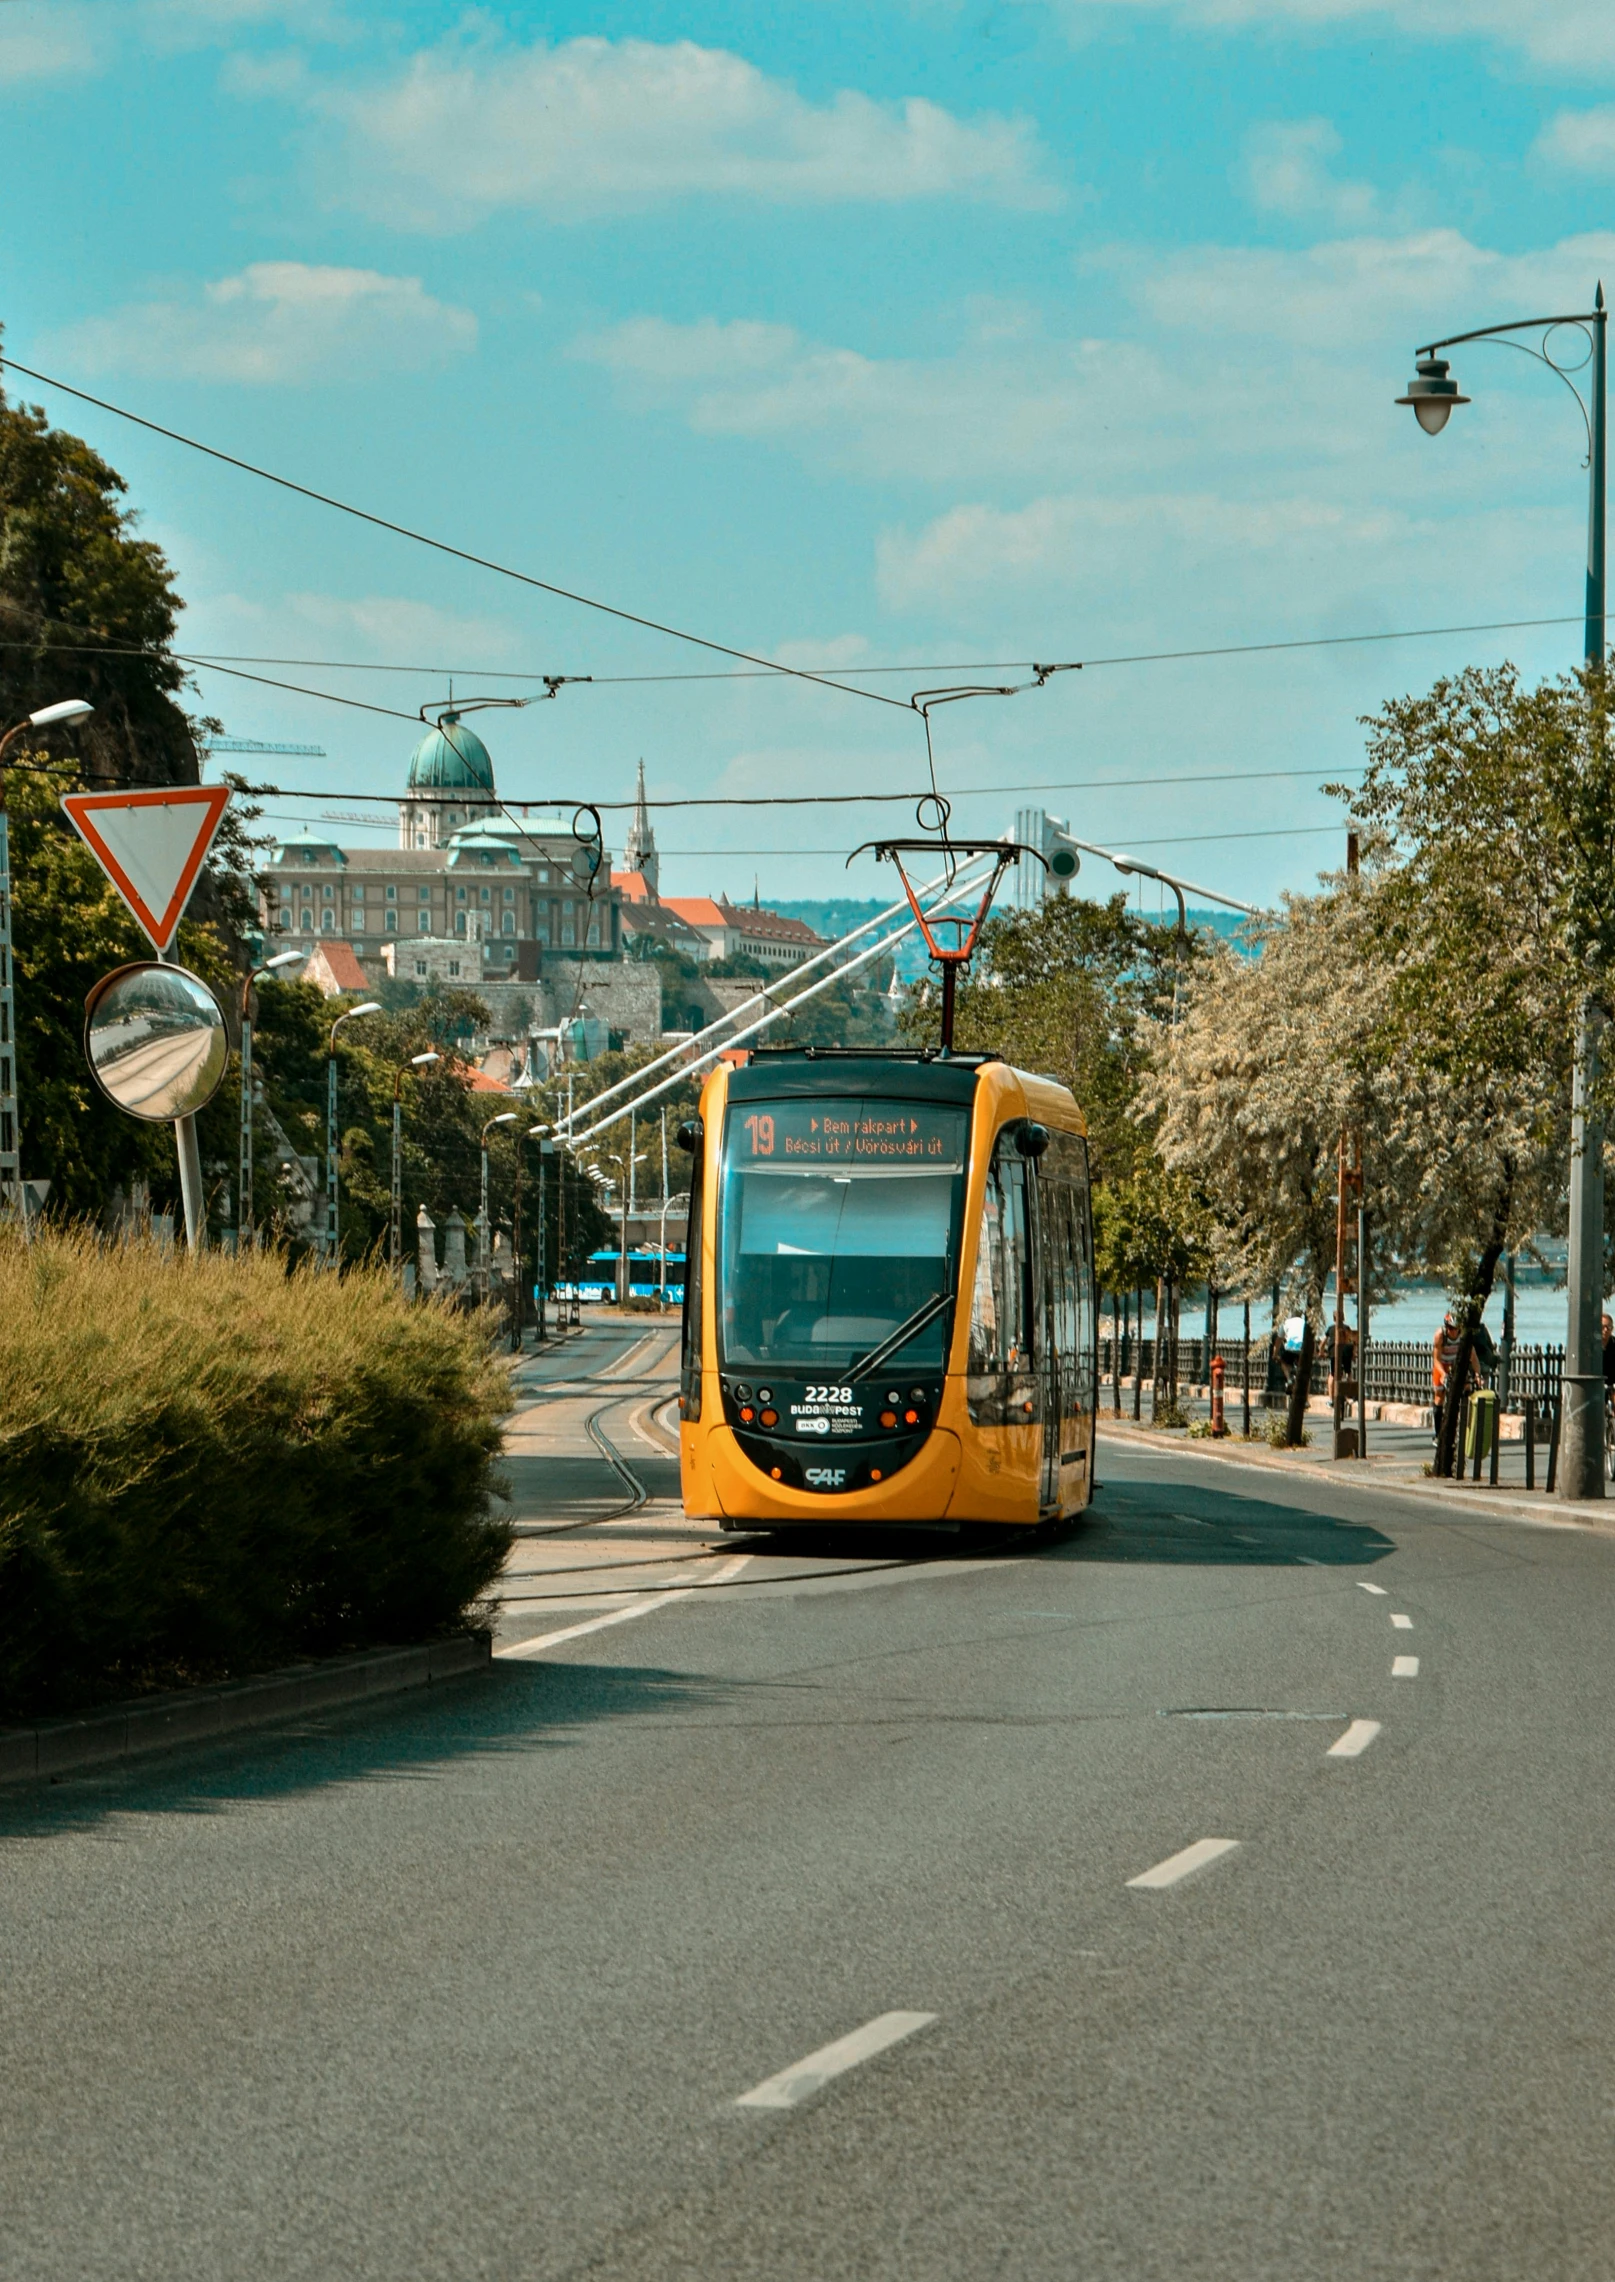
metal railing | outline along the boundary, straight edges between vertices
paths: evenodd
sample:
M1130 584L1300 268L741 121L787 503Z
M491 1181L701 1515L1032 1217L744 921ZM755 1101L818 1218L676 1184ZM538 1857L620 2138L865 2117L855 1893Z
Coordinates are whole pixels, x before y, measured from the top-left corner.
M1370 1337L1364 1396L1369 1403L1394 1403L1427 1409L1433 1402L1431 1344L1424 1341L1375 1341ZM1518 1412L1528 1399L1539 1405L1558 1402L1564 1350L1560 1346L1515 1347L1509 1366L1504 1410ZM1129 1334L1121 1339L1121 1378L1128 1383L1141 1372L1146 1384L1154 1380L1156 1343L1154 1337ZM1180 1337L1178 1344L1178 1383L1181 1388L1207 1385L1209 1365L1208 1342L1202 1337ZM1244 1340L1218 1338L1215 1351L1224 1364L1225 1386L1231 1395L1241 1384L1245 1357ZM1250 1342L1250 1384L1255 1396L1268 1386L1270 1337L1265 1335ZM1101 1387L1108 1387L1115 1378L1118 1340L1109 1334L1099 1340ZM1309 1391L1321 1395L1328 1392L1329 1361L1322 1343L1313 1359ZM1481 1385L1501 1391L1503 1357L1488 1367L1477 1366Z

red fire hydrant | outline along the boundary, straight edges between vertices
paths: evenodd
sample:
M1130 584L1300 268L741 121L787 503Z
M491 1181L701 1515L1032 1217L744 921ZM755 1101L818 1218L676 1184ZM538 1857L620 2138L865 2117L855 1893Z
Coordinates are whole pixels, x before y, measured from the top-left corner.
M1225 1366L1221 1356L1213 1356L1210 1367L1211 1391L1211 1433L1214 1438L1226 1438L1230 1432L1225 1420L1224 1401L1224 1388Z

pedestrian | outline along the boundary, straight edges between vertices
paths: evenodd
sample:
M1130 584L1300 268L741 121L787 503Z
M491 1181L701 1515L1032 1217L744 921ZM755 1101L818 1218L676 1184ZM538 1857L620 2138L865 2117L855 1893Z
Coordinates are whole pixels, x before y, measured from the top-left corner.
M1450 1308L1444 1315L1442 1324L1435 1335L1432 1354L1432 1375L1434 1434L1438 1446L1440 1441L1447 1386L1458 1353L1460 1335ZM1472 1349L1469 1360L1468 1381L1470 1385L1478 1384L1479 1376L1475 1356Z
M1304 1339L1306 1320L1304 1314L1296 1313L1286 1317L1283 1324L1280 1360L1286 1393L1292 1391Z
M1601 1314L1602 1369L1606 1393L1606 1404L1615 1399L1615 1321L1608 1312Z

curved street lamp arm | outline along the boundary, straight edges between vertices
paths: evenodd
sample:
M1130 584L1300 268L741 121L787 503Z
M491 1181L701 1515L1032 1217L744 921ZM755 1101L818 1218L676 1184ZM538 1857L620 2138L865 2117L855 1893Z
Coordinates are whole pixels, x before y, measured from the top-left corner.
M1438 350L1472 341L1497 337L1520 331L1544 330L1566 324L1584 325L1602 322L1608 313L1604 310L1595 310L1478 328L1424 344L1415 353L1423 357Z

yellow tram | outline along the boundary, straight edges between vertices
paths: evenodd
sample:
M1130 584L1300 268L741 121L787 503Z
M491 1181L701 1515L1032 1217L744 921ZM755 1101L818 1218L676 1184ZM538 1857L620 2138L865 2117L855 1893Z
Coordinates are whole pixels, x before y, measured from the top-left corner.
M1096 1314L1085 1124L1069 1090L985 1055L776 1048L713 1071L680 1141L693 1155L680 1395L682 1491L686 1514L732 1527L1032 1523L1074 1515L1091 1497L1097 1396Z

